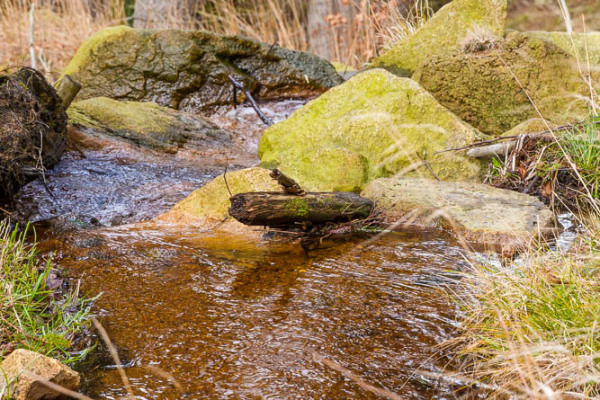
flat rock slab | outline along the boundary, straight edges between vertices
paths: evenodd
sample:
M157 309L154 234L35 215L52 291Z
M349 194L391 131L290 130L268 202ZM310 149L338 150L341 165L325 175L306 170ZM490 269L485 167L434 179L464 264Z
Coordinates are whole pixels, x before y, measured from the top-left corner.
M140 145L169 153L176 153L181 147L214 148L224 147L231 144L232 139L231 134L221 129L204 117L160 106L152 102L119 101L104 97L97 97L73 103L68 111L70 122L128 140Z
M381 178L370 183L361 195L374 201L383 221L396 229L413 229L417 230L448 229L461 241L478 249L482 248L507 254L512 254L530 244L532 240L546 236L555 231L554 216L548 207L534 197L516 192L497 188L481 184L458 182L441 182L420 178Z

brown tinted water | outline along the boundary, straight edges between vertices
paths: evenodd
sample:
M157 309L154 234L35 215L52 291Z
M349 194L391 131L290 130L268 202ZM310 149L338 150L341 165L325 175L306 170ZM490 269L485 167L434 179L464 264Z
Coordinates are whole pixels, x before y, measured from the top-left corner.
M101 320L119 350L136 394L145 399L176 399L184 397L203 399L371 399L379 398L317 359L323 357L348 369L370 384L398 394L403 398L430 398L438 392L434 384L425 384L420 370L431 371L436 364L443 365L434 346L449 338L456 327L457 310L446 290L455 284L458 275L452 272L463 263L460 249L444 240L403 234L391 234L360 245L362 239L335 244L307 255L294 243L266 242L259 244L193 232L169 232L166 227L147 226L143 228L116 228L72 234L43 241L41 250L57 252L56 261L74 276L83 278L83 286L93 294L103 293L95 305ZM120 398L126 395L117 370L112 365L99 365L97 370L87 373L89 394L97 398ZM174 378L177 385L165 378L164 371Z
M94 296L101 294L93 309L117 347L136 396L141 399L373 399L381 398L366 388L369 384L407 399L445 398L448 388L425 376L447 362L435 346L450 338L457 326L458 311L449 294L456 286L464 259L458 246L442 238L402 234L325 243L324 248L307 254L295 243L270 239L257 243L181 227L155 225L151 223L134 224L160 214L222 171L225 164L245 166L256 164L256 144L263 128L248 107L215 115L215 120L237 133L235 149L227 155L196 151L166 155L139 148L121 140L91 133L78 138L76 145L47 176L46 188L39 180L22 189L17 200L19 217L36 222L40 250L45 256L54 252L56 263L82 282L82 289ZM97 399L121 399L127 394L113 363L102 346L84 369L84 392ZM288 101L263 109L272 118L283 118L302 103Z

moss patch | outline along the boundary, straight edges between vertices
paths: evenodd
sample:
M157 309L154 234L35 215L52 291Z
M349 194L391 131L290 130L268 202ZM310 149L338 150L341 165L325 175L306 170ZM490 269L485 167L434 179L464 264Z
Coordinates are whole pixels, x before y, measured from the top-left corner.
M422 62L432 56L451 51L468 35L469 31L477 27L484 28L497 36L503 36L505 29L507 0L455 0L438 11L422 28L394 46L375 60L374 67L381 67L401 76L410 76Z
M318 94L342 82L342 79L328 62L308 53L293 51L270 45L239 36L225 36L202 31L162 30L137 30L124 26L104 30L94 35L84 42L64 71L83 85L77 99L101 97L134 101L150 101L177 109L196 109L233 103L233 89L228 77L232 73L259 99L286 98L301 97Z
M465 54L460 52L436 56L425 62L418 68L413 77L441 103L464 120L487 134L500 135L526 120L540 117L531 101L532 99L544 118L557 123L566 123L583 120L588 113L588 104L584 97L589 95L589 88L580 75L575 58L554 44L545 40L514 32L509 34L501 47L487 52Z
M570 34L566 32L554 32L535 31L531 32L524 32L523 34L529 37L543 39L552 42L565 51L573 55L576 55L581 64L582 68L586 70L588 61L593 64L600 65L600 32L592 32L587 34L579 33Z
M230 135L202 117L183 113L151 103L145 103L125 101L118 101L103 97L99 97L73 103L67 112L71 123L78 124L128 139L145 146L166 151L173 152L189 141L201 142L205 144L223 144L231 141Z
M470 144L485 136L462 121L442 106L428 93L411 79L397 77L381 69L374 69L360 74L316 99L297 111L287 120L271 127L264 132L259 147L259 154L263 166L278 167L286 174L297 180L302 187L311 191L349 190L358 191L369 181L378 177L391 175L401 171L410 172L415 164L422 163L420 157L427 158L435 172L443 179L457 180L464 179L478 179L480 164L454 153L434 154L438 150ZM416 173L429 174L422 166Z

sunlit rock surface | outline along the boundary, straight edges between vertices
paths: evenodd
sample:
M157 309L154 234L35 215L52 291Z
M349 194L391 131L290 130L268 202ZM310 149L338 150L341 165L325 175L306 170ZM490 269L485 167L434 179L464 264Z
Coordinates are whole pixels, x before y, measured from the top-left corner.
M361 194L374 201L380 213L379 217L394 228L423 230L448 229L455 236L466 244L510 254L529 245L536 238L545 237L554 231L554 217L550 209L535 197L508 190L500 189L485 185L461 182L440 182L428 179L382 178L371 182Z
M515 32L508 35L507 39L495 49L489 51L473 53L457 52L434 57L423 63L415 73L413 77L443 105L455 113L464 120L487 134L499 135L528 119L542 116L551 121L559 123L577 122L585 118L588 113L590 90L579 71L576 58L551 42Z
M398 77L382 69L374 69L362 73L322 95L294 113L285 121L271 127L264 132L258 148L263 167L277 167L300 183L304 189L312 191L358 191L370 180L400 172L429 174L421 159L426 159L435 173L443 180L477 180L480 173L480 164L454 152L435 154L440 150L468 145L485 137L438 103L431 95L411 79Z
M395 45L375 60L374 66L385 68L392 72L401 76L410 76L422 62L432 56L451 51L474 29L484 29L498 36L503 36L505 31L507 0L455 0L441 9L423 26L414 33Z
M56 360L35 352L23 349L19 349L14 351L1 362L0 367L3 376L0 380L0 392L6 394L10 394L10 398L14 400L51 400L59 397L61 394L49 388L41 382L47 381L72 391L76 391L79 387L80 379L79 374L67 366ZM6 387L6 382L10 382L9 387Z

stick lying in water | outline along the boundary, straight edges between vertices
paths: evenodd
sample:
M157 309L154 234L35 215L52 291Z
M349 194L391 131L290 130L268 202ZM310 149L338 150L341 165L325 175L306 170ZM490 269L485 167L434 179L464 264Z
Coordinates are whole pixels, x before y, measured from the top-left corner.
M243 83L237 80L231 75L228 76L234 87L234 103L235 101L235 90L238 89L244 93L244 94L250 102L255 111L261 120L269 127L275 123L265 115L260 109L258 105L248 90L244 87Z
M396 394L380 388L374 386L368 383L363 380L356 374L346 368L335 362L331 360L325 358L316 353L313 353L313 359L339 372L343 375L349 379L353 381L363 389L380 396L392 400L403 400L400 396Z

